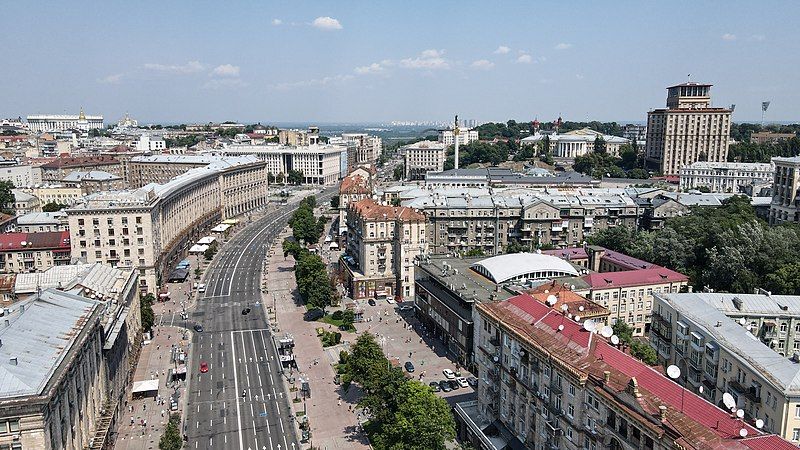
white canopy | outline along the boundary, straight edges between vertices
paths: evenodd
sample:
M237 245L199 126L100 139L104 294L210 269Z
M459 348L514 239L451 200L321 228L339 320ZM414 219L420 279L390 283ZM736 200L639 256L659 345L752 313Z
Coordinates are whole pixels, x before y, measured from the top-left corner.
M189 253L201 253L205 252L208 248L210 246L206 245L202 245L196 244L189 249Z
M153 391L158 391L159 387L159 379L151 379L153 380L137 381L133 383L133 388L132 393L141 393Z
M221 233L227 231L231 226L232 225L224 224L220 224L211 229L212 232Z
M203 245L207 245L213 243L215 240L216 242L216 237L212 236L208 236L201 238L198 242L198 244Z

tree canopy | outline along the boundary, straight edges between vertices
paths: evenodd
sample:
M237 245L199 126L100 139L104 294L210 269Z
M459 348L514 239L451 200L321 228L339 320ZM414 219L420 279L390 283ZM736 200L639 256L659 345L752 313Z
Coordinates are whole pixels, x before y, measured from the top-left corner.
M0 182L0 206L3 212L9 214L14 214L15 197L13 192L14 186L13 182L4 180Z
M45 212L54 212L62 210L68 207L68 205L55 202L48 202L42 206L42 211Z
M298 170L290 169L286 178L287 183L294 185L298 185L303 183L305 177L302 171Z

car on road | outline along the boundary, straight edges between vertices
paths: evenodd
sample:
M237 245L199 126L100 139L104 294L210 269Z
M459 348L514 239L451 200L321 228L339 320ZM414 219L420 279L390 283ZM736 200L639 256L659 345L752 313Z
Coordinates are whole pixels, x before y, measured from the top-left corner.
M468 384L474 388L477 388L478 382L477 378L472 376L466 378Z
M452 391L452 388L447 380L441 380L439 383L439 384L441 391L445 392L449 392Z
M452 370L448 369L444 369L442 372L444 375L446 379L450 380L455 378L455 374Z
M407 361L404 365L405 368L408 373L413 373L415 370L415 368L412 362L411 361Z
M248 307L242 310L242 315L246 315L250 313L251 311L252 310Z
M452 380L448 380L449 386L450 384L451 389L456 390L457 390L460 388L460 384L454 379L450 379Z
M459 377L454 380L458 383L458 384L460 387L465 388L469 387L469 384L466 378L464 377Z
M205 283L201 283L197 285L197 288L198 292L202 293L206 291L206 285Z
M201 361L199 369L201 373L204 373L208 372L209 368L207 363L205 361Z
M368 300L368 304L371 306L375 306L376 304L375 300L371 298L369 299Z
M386 299L389 304L396 304L396 301L394 299L386 297L388 298Z
M202 325L197 324L192 328L197 332L203 332L203 328Z
M413 306L409 304L404 304L399 307L399 311L408 311L413 310Z
M438 382L434 381L429 382L429 386L432 390L434 392L440 392L441 390L441 388Z

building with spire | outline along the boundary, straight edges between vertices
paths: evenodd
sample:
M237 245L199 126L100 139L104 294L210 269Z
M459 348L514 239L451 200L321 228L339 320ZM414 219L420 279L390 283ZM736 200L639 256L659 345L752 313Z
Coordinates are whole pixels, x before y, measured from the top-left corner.
M28 127L33 132L49 132L71 130L77 130L87 132L93 129L104 129L103 116L99 115L85 115L82 107L78 115L31 115L27 116Z

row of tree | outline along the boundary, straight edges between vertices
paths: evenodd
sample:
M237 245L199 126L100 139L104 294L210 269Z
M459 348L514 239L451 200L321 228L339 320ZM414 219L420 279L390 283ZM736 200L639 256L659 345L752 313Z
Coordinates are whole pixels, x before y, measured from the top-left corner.
M358 404L369 412L370 420L365 427L373 447L378 450L406 450L417 449L444 450L455 437L455 422L449 405L445 400L435 395L430 388L417 381L408 379L400 368L392 366L371 334L363 333L351 348L351 353L341 352L339 369L345 387L351 382L357 383L365 393Z
M509 154L516 153L519 148L517 143L513 139L506 141L500 141L493 143L474 141L470 143L459 147L459 167L465 167L476 163L497 165L508 160ZM454 168L454 160L455 150L453 145L448 148L448 156L445 165L445 170Z
M598 178L608 177L615 178L632 178L645 179L649 178L649 173L644 167L644 158L639 152L635 143L631 144L624 144L620 146L619 157L607 153L606 149L605 142L602 138L598 137L595 141L595 151L576 157L573 166L573 170Z
M638 231L625 227L614 227L599 232L589 238L590 243L622 252L669 268L688 275L696 290L706 287L721 291L734 292L752 292L757 288L763 288L778 294L800 294L800 262L796 259L800 251L800 226L790 224L771 227L757 217L747 197L735 196L724 201L722 206L717 208L697 207L688 215L668 219L662 229L650 231Z
M480 125L476 128L479 133L479 138L483 140L506 139L518 139L535 133L534 122L518 122L514 120L510 120L505 123L497 122L491 122ZM576 122L566 121L561 124L558 129L559 133L563 133L584 128L590 128L607 135L622 136L623 128L618 122L601 122L597 121L581 122ZM544 122L539 125L540 130L554 130L555 124L551 122Z
M772 157L792 157L800 155L800 139L795 138L786 139L760 144L752 142L739 142L729 146L728 161L735 162L746 162L751 163L760 162L765 163L770 162Z
M268 172L268 179L269 183L277 183L281 184L285 182L292 185L298 185L303 183L304 179L304 173L300 170L290 169L287 174L279 173L276 175L271 172Z

